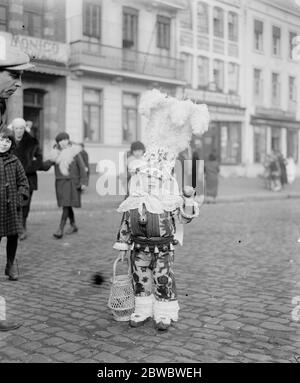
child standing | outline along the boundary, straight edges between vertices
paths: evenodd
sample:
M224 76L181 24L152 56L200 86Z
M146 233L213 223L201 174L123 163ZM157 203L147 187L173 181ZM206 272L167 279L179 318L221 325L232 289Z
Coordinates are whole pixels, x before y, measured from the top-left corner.
M51 159L55 165L55 183L57 202L59 207L62 207L62 214L60 224L58 230L52 235L57 239L61 239L64 234L64 228L69 217L71 227L65 234L72 234L77 232L78 228L75 222L75 217L73 207L81 208L81 193L87 188L87 173L85 167L85 165L80 153L82 149L79 145L71 144L69 135L65 132L61 132L55 137L56 143L51 156Z
M14 139L13 132L7 129L3 129L0 134L0 242L2 237L7 237L6 254L7 252L7 261L5 271L5 275L9 276L9 280L16 281L18 280L18 272L14 262L17 250L18 242L18 235L22 233L22 206L29 196L29 186L23 166L17 157L12 154L16 144Z

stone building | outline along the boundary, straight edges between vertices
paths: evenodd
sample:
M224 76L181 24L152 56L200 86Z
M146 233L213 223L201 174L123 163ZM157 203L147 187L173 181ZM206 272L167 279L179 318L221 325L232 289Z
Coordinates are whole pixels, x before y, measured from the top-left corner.
M68 48L65 42L65 1L55 0L0 0L0 35L6 39L6 44L19 47L30 55L35 67L22 75L23 86L8 102L8 124L14 117L22 117L33 122L33 134L40 139L41 145L45 150L50 147L56 134L60 130L65 130L65 97L68 56Z

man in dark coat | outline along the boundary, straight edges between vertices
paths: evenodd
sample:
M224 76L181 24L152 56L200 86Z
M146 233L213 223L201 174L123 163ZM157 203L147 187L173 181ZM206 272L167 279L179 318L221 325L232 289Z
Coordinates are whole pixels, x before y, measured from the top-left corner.
M9 97L22 85L21 78L23 71L32 67L32 65L28 62L30 61L29 56L22 52L19 48L13 47L9 44L3 43L1 47L2 47L0 58L0 131L6 127L6 102ZM0 331L6 331L13 330L20 327L21 323L13 321L9 321L2 317L0 320Z
M41 169L43 163L43 159L42 152L40 148L38 140L30 135L26 130L26 123L24 119L20 118L17 118L12 121L12 127L14 132L16 143L16 148L14 154L18 157L21 162L23 166L29 183L30 189L30 193L29 197L28 202L23 208L23 232L20 237L20 241L26 239L27 235L27 231L26 224L30 209L33 191L38 189L37 174L37 170Z

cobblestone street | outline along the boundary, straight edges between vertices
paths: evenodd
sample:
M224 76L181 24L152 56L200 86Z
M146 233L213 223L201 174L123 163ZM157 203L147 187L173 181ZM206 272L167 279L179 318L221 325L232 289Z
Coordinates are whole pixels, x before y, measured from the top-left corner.
M7 318L22 320L24 324L20 329L7 333L0 333L0 362L272 362L298 362L300 355L300 321L292 320L292 298L300 295L300 243L296 242L300 235L300 206L298 200L220 204L203 206L200 211L200 218L185 227L184 247L177 247L175 266L181 311L179 321L166 333L158 333L151 322L137 329L131 329L127 323L114 321L107 305L113 261L117 254L112 248L121 216L112 209L92 210L81 210L76 212L80 230L78 235L68 236L59 241L52 239L52 234L57 227L60 213L53 211L31 213L29 224L29 239L19 244L18 261L21 276L19 282L10 282L4 276L4 240L1 245L1 259L0 294L7 299ZM96 271L102 271L107 281L99 287L91 283L91 275Z

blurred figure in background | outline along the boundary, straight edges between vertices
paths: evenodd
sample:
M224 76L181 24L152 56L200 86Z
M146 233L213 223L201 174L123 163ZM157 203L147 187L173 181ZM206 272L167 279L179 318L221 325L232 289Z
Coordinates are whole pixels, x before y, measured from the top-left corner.
M30 133L29 134L33 135L32 132L32 130L33 122L29 120L27 120L26 123L26 132Z
M128 151L127 154L127 159L126 164L127 162L126 173L127 173L126 182L127 193L125 197L126 199L128 195L129 181L130 183L131 174L129 170L131 162L135 160L140 160L143 156L145 152L145 147L143 143L139 141L134 141L136 142L132 142L129 153Z
M290 185L291 184L295 181L296 177L296 165L294 160L292 157L288 157L287 160L286 168L287 176L287 181Z
M218 191L218 184L219 170L220 172L219 165L216 155L212 152L209 156L208 161L205 161L204 169L205 175L205 190L207 199L206 202L208 203L213 202L211 203L216 203L216 199Z
M283 156L281 152L279 151L276 152L276 153L280 169L280 176L281 188L285 188L283 187L288 183L287 176L286 165L286 161Z
M270 157L271 157L271 160L269 165L270 173L270 186L272 191L280 191L281 189L281 170L278 158L275 152L273 151Z

